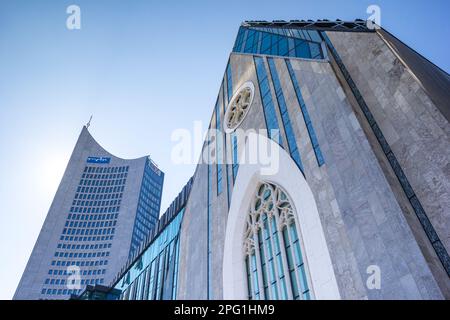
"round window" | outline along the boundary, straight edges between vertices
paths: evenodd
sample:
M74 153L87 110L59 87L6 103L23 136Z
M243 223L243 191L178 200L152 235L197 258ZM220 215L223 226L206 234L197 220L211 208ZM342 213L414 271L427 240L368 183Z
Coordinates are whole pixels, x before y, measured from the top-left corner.
M232 97L224 117L224 129L227 134L235 130L242 122L248 113L252 103L254 95L254 86L252 82L248 81L242 85Z

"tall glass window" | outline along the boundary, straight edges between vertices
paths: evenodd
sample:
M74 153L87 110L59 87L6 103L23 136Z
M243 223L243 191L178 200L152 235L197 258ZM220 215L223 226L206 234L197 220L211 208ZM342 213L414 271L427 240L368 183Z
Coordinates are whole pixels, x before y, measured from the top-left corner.
M227 84L227 88L228 102L229 102L232 96L233 92L232 76L231 65L229 60L226 71Z
M261 98L263 106L265 120L269 138L281 145L282 143L278 122L273 101L266 69L263 58L255 55L254 59L257 75L260 91Z
M231 132L232 151L232 168L233 178L235 181L237 174L239 165L238 160L238 144L236 132L233 132L232 134Z
M248 212L243 244L244 249L245 273L247 281L248 298L254 300L285 300L289 299L302 300L307 300L311 298L305 266L301 250L299 235L296 224L296 214L288 196L279 186L266 182L258 184L255 196L252 201Z
M216 165L217 171L216 169L217 177L217 196L222 192L222 177L223 173L222 169L223 161L223 138L222 127L221 116L220 99L220 95L217 99L215 107L216 119L216 130L217 134L216 139L216 161L217 161Z
M209 299L211 298L212 288L211 278L212 278L211 272L212 266L212 261L211 256L212 252L211 248L212 228L212 198L213 200L212 187L213 181L212 174L211 153L211 149L210 145L211 137L208 137L208 142L207 146L208 150L208 181L207 204L207 287L207 298Z

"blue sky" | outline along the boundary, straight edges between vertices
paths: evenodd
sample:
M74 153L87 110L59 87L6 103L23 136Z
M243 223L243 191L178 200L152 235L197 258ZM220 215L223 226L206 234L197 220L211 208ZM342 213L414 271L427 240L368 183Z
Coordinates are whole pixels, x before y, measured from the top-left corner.
M181 127L192 130L194 120L209 121L229 54L240 23L244 20L305 19L343 19L367 18L366 9L371 3L381 6L381 25L437 65L449 72L448 45L450 1L445 0L423 1L369 1L357 0L335 1L304 0L286 1L205 1L71 0L38 1L0 0L0 155L0 284L0 299L11 299L37 237L82 126L94 114L90 130L99 143L118 157L133 158L149 154L166 174L162 205L164 211L194 171L195 165L173 165L169 159L173 144L170 139L172 131ZM69 31L66 27L66 7L76 3L81 9L81 30Z

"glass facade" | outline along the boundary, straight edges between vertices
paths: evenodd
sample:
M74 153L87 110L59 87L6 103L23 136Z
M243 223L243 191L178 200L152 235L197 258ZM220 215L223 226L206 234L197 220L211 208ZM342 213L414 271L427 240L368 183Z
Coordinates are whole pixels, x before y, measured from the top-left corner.
M130 251L129 255L132 256L141 243L147 236L158 220L160 209L160 202L164 178L164 173L162 173L150 159L147 159L145 166L139 197L135 222L133 231Z
M263 57L258 56L254 56L254 60L259 86L264 115L265 120L269 138L281 145L282 141L280 134L280 130L276 114L275 107L273 102L269 84L269 80L266 69Z
M233 94L233 90L232 77L231 66L229 61L227 67L226 71L227 87L228 102L229 102Z
M216 166L217 190L217 196L222 192L222 185L223 173L222 166L224 162L223 159L223 137L221 117L221 111L220 94L217 99L215 107L216 119L216 134L217 132L216 141L216 158L217 162Z
M85 166L75 193L62 231L47 276L42 285L41 294L42 298L52 298L56 296L75 294L79 294L82 289L70 289L69 277L72 273L71 268L79 269L81 287L88 285L103 284L110 255L126 181L128 176L129 166L110 166L108 161L99 161L93 162L92 157L89 157Z
M235 132L232 132L230 136L231 136L232 148L232 168L233 180L237 179L236 178L239 166L238 159L238 145L237 136Z
M178 283L179 235L184 212L184 207L179 212L167 226L156 236L151 243L116 283L114 289L120 290L119 300L169 300L176 299L176 295Z
M247 27L241 26L239 30L233 50L233 52L282 56L313 59L324 59L321 44L322 40L318 32L314 30L288 29L282 28L275 28Z

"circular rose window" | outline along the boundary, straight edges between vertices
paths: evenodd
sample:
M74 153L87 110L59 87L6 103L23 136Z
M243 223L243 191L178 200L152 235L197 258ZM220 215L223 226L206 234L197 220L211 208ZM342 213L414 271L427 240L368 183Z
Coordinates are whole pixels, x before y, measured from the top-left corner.
M224 129L227 134L235 130L242 122L248 113L252 103L254 95L254 87L253 83L249 81L243 84L232 97L229 104L224 117Z

